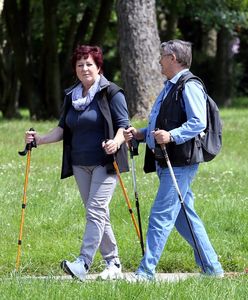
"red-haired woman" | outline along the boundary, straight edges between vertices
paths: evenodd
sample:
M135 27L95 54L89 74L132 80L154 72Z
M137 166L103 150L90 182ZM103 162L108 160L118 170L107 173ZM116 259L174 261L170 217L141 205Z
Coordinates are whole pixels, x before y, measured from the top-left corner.
M35 138L37 145L57 142L63 139L63 157L61 179L74 175L86 210L86 225L81 248L77 259L73 263L65 260L61 263L62 269L67 273L83 281L93 262L98 247L106 263L106 267L99 277L103 279L116 279L122 277L121 268L116 241L110 222L109 204L118 180L113 168L114 155L121 172L128 171L127 151L123 135L124 128L129 124L127 107L123 91L116 85L105 78L102 73L103 57L101 49L96 46L81 45L77 47L72 56L72 65L78 80L75 85L65 91L63 110L57 127L45 135L40 135L33 131L26 131L26 143L31 143Z

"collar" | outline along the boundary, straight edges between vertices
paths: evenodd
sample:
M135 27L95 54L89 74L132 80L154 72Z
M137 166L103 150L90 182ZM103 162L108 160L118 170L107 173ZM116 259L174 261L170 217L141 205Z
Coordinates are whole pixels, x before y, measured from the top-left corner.
M181 76L182 74L190 70L188 69L184 69L182 70L175 75L174 77L169 80L171 83L176 84L178 80ZM166 81L165 82L166 84Z
M104 77L101 73L100 78L100 83L99 81L100 91L105 88L109 86L110 84L110 82L105 78L107 77Z

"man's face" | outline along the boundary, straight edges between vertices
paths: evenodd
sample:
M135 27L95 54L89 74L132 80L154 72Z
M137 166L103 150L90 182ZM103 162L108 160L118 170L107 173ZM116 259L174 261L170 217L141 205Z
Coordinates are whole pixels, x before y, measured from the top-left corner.
M168 79L172 78L172 68L173 58L173 54L167 54L161 53L160 59L159 62L161 66L161 73L167 77Z

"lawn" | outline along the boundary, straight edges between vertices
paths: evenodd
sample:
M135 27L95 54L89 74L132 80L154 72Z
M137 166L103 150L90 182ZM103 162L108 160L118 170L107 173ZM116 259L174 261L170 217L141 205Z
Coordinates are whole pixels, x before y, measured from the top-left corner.
M63 274L59 262L64 259L72 260L78 253L84 228L84 211L81 204L81 200L73 178L60 181L61 154L61 144L45 145L32 150L31 165L28 187L20 267L19 274L14 274L17 251L17 242L19 233L26 158L18 155L18 151L24 148L24 132L31 127L42 133L56 126L56 122L33 122L26 119L12 121L0 120L1 137L0 152L0 195L2 202L0 224L1 239L0 244L0 279L1 299L147 299L247 299L248 285L247 275L229 277L219 280L193 278L177 283L154 283L146 285L132 284L126 282L106 283L96 282L80 283L73 281L53 281L50 276ZM248 137L248 109L226 109L221 111L223 122L223 150L212 162L201 164L198 175L192 186L195 196L195 207L204 222L210 238L226 272L241 272L248 267L248 220L247 216L248 208L248 163L246 158ZM141 249L119 184L111 203L111 217L119 248L120 255L124 271L135 271L141 259ZM191 249L175 230L169 239L157 269L158 272L198 272ZM135 157L137 184L144 234L147 227L149 211L154 198L158 182L155 174L144 174L143 169L144 148L142 144L139 150L139 156ZM121 175L136 214L131 172ZM103 263L98 253L90 272L102 271ZM23 279L28 275L48 275L46 280ZM141 126L143 122L132 121L134 125Z

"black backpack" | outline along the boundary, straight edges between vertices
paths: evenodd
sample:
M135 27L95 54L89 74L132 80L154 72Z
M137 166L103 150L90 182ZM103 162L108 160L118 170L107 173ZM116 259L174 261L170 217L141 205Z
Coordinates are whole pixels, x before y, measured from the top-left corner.
M222 122L217 104L215 102L208 94L205 86L202 80L198 77L194 75L190 72L187 72L180 77L177 89L177 98L178 96L182 97L182 91L184 88L186 82L190 80L195 80L199 81L202 85L207 96L207 103L206 101L207 109L207 124L206 128L200 135L200 139L202 147L204 161L207 162L212 160L220 151L222 147Z

